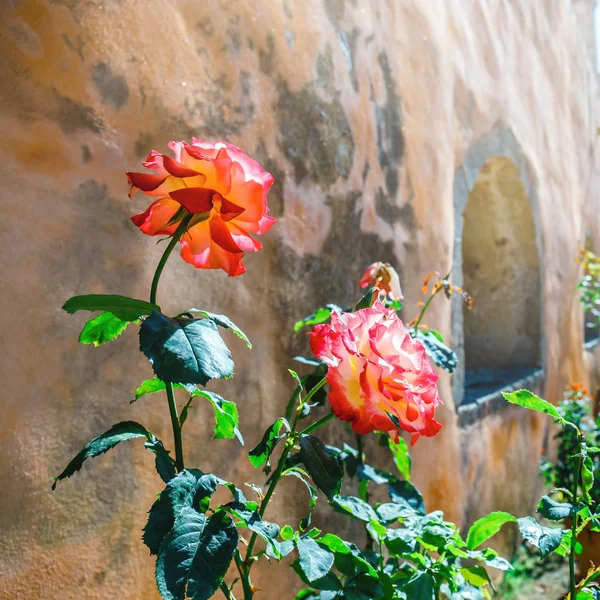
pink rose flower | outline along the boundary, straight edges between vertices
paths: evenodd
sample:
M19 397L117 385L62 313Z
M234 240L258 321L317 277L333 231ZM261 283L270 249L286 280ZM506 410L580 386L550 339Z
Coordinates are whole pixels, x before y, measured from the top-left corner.
M412 338L393 308L387 310L379 300L373 306L353 313L332 313L331 324L316 325L310 335L311 348L316 357L328 365L327 382L330 387L329 400L333 411L339 419L350 422L355 433L364 434L374 431L387 431L394 440L398 441L398 427L412 434L411 444L415 443L419 436L434 436L442 427L434 418L435 409L442 403L436 385L438 377L428 358L424 347L420 341Z

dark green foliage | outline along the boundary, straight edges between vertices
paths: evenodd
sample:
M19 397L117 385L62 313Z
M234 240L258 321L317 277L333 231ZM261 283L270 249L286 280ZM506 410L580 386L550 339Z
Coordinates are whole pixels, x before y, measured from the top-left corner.
M542 557L544 557L559 547L563 536L564 530L545 527L536 522L532 517L518 518L518 524L521 534L525 540L539 549Z
M150 510L147 523L144 529L143 540L152 554L157 554L163 540L173 527L176 520L184 509L191 508L204 512L212 495L215 491L218 483L217 478L211 474L205 474L198 470L184 470L169 482Z
M138 423L131 421L126 421L114 425L111 429L88 442L83 448L67 466L60 475L54 478L52 489L55 490L57 482L69 477L80 470L86 459L95 457L106 452L114 447L121 442L141 437L148 438L150 434L143 426Z
M93 294L72 297L64 303L62 309L71 314L81 310L92 311L106 311L124 321L135 321L145 315L149 315L154 311L161 311L157 305L144 301L118 295L103 295Z
M316 504L317 499L316 490L304 476L304 473L296 467L288 468L284 473L284 476L294 476L302 481L308 490L310 499L309 511L306 517L300 521L300 530L305 530L310 525L311 521L312 512Z
M140 349L149 360L157 377L166 382L206 385L209 380L232 376L234 366L229 350L220 336L214 322L208 319L199 320L179 319L172 319L154 311L140 326Z
M299 457L304 466L318 488L322 490L330 500L339 493L344 473L343 469L338 461L338 459L328 452L327 448L318 438L307 435L300 435L300 448Z
M424 571L418 571L408 582L401 587L402 591L412 600L435 600L435 581L431 574Z
M430 359L438 366L444 369L450 373L454 373L457 365L457 357L454 351L446 345L440 337L430 330L420 330L416 332L415 337L421 341Z
M543 517L549 520L556 521L560 521L573 515L576 511L573 505L569 503L556 502L547 496L543 496L538 506L538 513Z
M176 472L174 463L169 453L164 447L161 441L151 434L149 434L149 440L145 443L145 447L155 453L155 464L157 472L165 483L167 483L176 476Z
M158 554L156 568L156 578L159 590L164 600L206 600L211 598L223 580L238 544L238 533L230 518L221 510L209 517L190 508L183 508L161 546Z
M213 313L205 310L192 308L181 314L194 313L198 313L217 324L217 325L227 329L231 329L234 334L246 342L248 347L252 349L252 344L244 332L230 319L225 315Z
M351 496L336 496L331 502L331 504L337 512L348 515L358 520L368 523L372 519L376 521L378 520L377 514L370 505L359 498Z
M130 321L123 320L117 317L113 314L109 312L103 312L86 323L79 337L79 342L85 344L91 344L98 346L119 337L127 327Z
M257 468L267 463L267 469L269 465L269 458L278 442L286 436L279 434L283 426L289 432L289 425L285 419L279 418L266 430L259 444L248 453L249 459L252 465Z
M325 576L332 568L334 561L334 554L309 537L305 536L298 539L296 545L299 556L299 561L298 565L306 580L311 583Z
M425 506L423 498L419 491L410 482L393 479L388 482L388 492L392 502L402 505L406 505L413 509L417 512L423 514L425 513Z

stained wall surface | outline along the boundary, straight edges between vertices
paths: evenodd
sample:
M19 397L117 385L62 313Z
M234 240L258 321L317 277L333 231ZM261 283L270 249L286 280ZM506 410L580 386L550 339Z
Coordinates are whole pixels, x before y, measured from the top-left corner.
M409 317L421 297L420 280L431 270L449 271L455 258L457 205L455 179L473 155L508 134L535 196L541 260L543 353L548 399L556 401L568 380L591 378L600 359L590 352L584 355L582 317L575 290L579 272L574 259L588 229L598 236L598 97L590 50L592 1L486 0L244 0L2 0L0 7L0 150L2 233L0 483L0 597L54 600L155 599L152 562L139 538L146 511L162 487L141 444L121 445L51 493L49 481L83 443L119 420L136 419L169 444L165 399L150 397L129 405L136 386L152 372L138 351L133 329L113 343L97 348L76 345L82 319L61 313L60 306L72 294L108 292L145 298L162 247L139 233L127 219L147 206L142 196L129 201L124 171L137 167L151 147L164 152L170 139L228 139L259 159L277 180L270 196L271 214L279 219L260 254L247 258L248 273L233 280L218 272L199 272L176 258L170 260L158 294L164 311L175 312L193 306L226 312L255 342L251 352L237 339L228 338L236 361L236 377L210 387L239 404L242 431L249 447L283 410L293 384L287 372L293 355L307 350L303 335L291 336L292 322L324 303L351 304L358 294L356 282L365 266L379 258L393 263L401 273ZM548 420L512 408L460 429L449 375L440 378L442 432L433 440L420 440L413 450L416 485L423 490L430 510L441 508L459 524L493 510L509 510L522 517L532 509L538 487L537 466ZM212 417L208 407L197 406L184 434L189 463L242 483L255 476L236 441L211 441ZM256 572L264 598L290 598L297 580L276 564ZM275 498L270 519L303 517L307 502L295 482L285 482ZM452 304L441 300L433 306L427 322L452 339ZM326 432L331 443L351 439L339 423ZM316 517L323 527L334 522L326 504ZM350 536L360 529L340 519ZM478 157L481 166L492 154Z

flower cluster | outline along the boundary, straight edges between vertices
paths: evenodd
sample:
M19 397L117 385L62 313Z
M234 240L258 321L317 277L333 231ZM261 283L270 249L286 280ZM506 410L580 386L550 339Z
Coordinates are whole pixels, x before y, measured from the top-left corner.
M182 258L196 267L210 269L222 269L232 277L246 272L242 260L246 252L260 251L262 244L251 236L265 234L276 220L268 215L267 194L274 178L239 148L226 142L207 142L193 138L191 143L173 141L168 144L175 157L151 151L143 165L155 173L128 172L131 198L138 190L149 196L158 198L142 213L132 217L132 222L148 235L173 235L182 221L187 217L190 223L180 239Z

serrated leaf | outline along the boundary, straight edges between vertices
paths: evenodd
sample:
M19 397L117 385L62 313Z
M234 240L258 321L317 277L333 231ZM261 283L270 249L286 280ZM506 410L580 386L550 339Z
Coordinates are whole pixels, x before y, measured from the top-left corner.
M391 477L394 481L395 479L391 474L379 469L375 469L370 465L366 464L362 464L357 467L356 474L360 481L371 481L376 484L380 485L382 484L389 483Z
M435 582L433 578L429 573L422 571L418 571L410 580L401 587L402 590L410 600L435 600Z
M460 568L460 572L468 583L478 588L480 588L490 584L490 580L486 570L480 566L472 566L468 567Z
M388 483L388 493L392 502L410 507L421 514L425 514L426 513L423 497L414 485L407 481L394 480Z
M150 439L145 444L145 448L151 450L155 455L155 465L157 472L165 483L167 483L176 476L176 471L174 462L169 453L164 447L161 441L157 439L154 435L150 434Z
M305 327L323 323L327 321L330 317L332 312L331 308L322 307L317 309L314 313L298 321L294 325L294 332L296 333Z
M130 402L133 402L137 400L141 397L148 394L154 393L165 390L166 386L164 382L157 378L146 380L140 384L136 390L134 399Z
M388 445L393 455L395 464L399 472L406 481L410 481L411 469L411 459L408 447L403 438L399 437L398 443L394 443L392 439L388 437Z
M184 312L194 313L198 313L214 322L218 325L224 328L231 329L234 334L246 342L248 347L252 349L252 344L244 332L227 316L210 312L205 310L192 308Z
M333 553L321 546L315 541L308 537L303 537L298 540L296 544L299 556L299 566L307 581L311 583L326 576L332 568L334 561L334 557Z
M279 441L285 436L278 435L285 424L287 430L289 430L289 426L284 418L279 418L266 430L259 444L248 453L249 460L254 467L257 468L265 464Z
M503 397L510 403L518 405L528 409L548 414L562 423L564 420L555 407L549 402L540 398L528 390L522 389L511 393L502 392Z
M231 520L224 512L220 511L208 518L190 508L184 508L173 527L161 545L156 564L156 581L163 600L209 600L218 588L226 573L238 544L238 536L237 531Z
M230 377L233 373L234 366L229 350L220 336L213 321L206 319L192 321L188 319L178 320L169 318L157 312L153 312L140 326L140 349L149 360L157 377L163 381L186 384L198 384L205 385L209 380Z
M495 535L505 523L518 521L515 516L505 512L498 511L493 512L478 520L471 526L467 535L466 542L468 549L473 550L485 541Z
M537 510L540 515L549 520L555 521L559 521L573 515L576 511L571 503L566 503L556 502L547 496L543 496L540 501Z
M415 538L415 532L409 529L396 528L387 530L384 542L385 545L392 554L399 556L404 556L413 552L416 551L417 545Z
M149 436L149 432L140 424L132 421L127 421L116 424L107 431L88 442L83 448L67 466L60 475L54 478L52 489L56 488L57 482L72 476L76 472L80 470L85 460L98 456L113 448L121 442L137 438Z
M105 311L110 313L122 320L127 321L134 321L145 315L149 315L154 311L160 312L160 306L148 302L119 295L105 295L93 294L72 297L64 303L62 309L71 315L80 310L93 311Z
M332 569L323 577L311 582L308 581L300 565L300 560L295 560L291 566L303 582L313 588L322 592L319 596L319 598L323 598L323 592L326 592L325 597L333 598L330 592L342 590L343 586L340 580Z
M416 338L421 341L430 359L438 366L452 374L455 371L458 361L456 353L442 341L431 330L422 331L420 330L416 332Z
M254 532L271 546L272 554L274 558L280 559L281 556L277 539L280 530L277 524L262 520L256 509L252 508L255 503L249 503L231 502L222 507L239 519L245 527Z
M378 517L373 508L367 503L357 497L349 496L344 496L338 495L331 500L331 504L336 511L343 514L347 514L358 520L368 523L373 519L377 521Z
M514 568L509 561L504 558L499 556L497 552L489 548L483 550L482 554L486 565L493 568L504 571L511 570Z
M518 518L518 524L521 534L525 540L539 549L541 554L542 558L546 556L551 552L558 548L561 542L563 534L563 530L540 526L532 517Z
M96 347L107 342L117 338L121 335L131 321L123 320L108 312L104 312L90 320L86 323L80 334L78 341L83 344L92 344Z
M316 505L317 497L316 490L303 476L302 472L296 467L292 467L284 472L284 476L294 476L302 481L308 490L310 498L309 510L307 516L301 520L299 526L301 530L305 530L311 523L312 512Z
M388 503L378 504L376 511L379 517L381 522L387 525L396 521L401 518L404 519L414 515L416 511L411 507L405 504Z
M143 540L153 555L157 553L164 538L174 526L176 520L185 508L191 508L198 510L206 508L211 497L216 489L218 481L214 475L205 473L194 469L186 469L171 480L155 502L149 512L148 520L144 529Z
M244 444L243 439L238 428L239 420L237 407L235 403L230 401L225 400L219 395L215 393L202 390L195 390L192 396L199 396L204 398L212 404L214 411L216 423L214 431L214 439L229 439L236 437L242 446Z
M318 438L308 435L300 435L300 448L299 457L314 482L326 495L330 499L338 494L342 483L344 472L342 467L336 458L328 452L326 446Z

